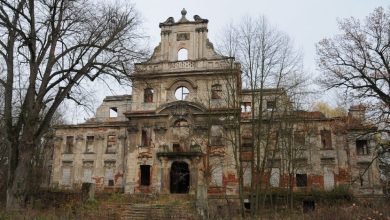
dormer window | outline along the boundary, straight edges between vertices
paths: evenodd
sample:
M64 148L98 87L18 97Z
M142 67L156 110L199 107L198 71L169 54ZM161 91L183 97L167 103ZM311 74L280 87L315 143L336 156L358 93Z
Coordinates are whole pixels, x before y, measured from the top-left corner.
M188 50L184 48L183 48L179 50L178 53L178 61L181 61L188 60Z
M219 84L214 84L213 86L212 84L211 91L211 98L214 99L221 99L222 97L222 86Z
M151 103L153 102L153 98L154 90L151 88L148 88L144 89L144 103Z

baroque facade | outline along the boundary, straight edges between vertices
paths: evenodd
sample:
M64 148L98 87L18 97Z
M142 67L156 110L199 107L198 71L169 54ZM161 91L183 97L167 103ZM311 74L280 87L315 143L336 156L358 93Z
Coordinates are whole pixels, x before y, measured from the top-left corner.
M55 132L51 179L51 187L65 190L80 189L83 182L95 182L97 190L118 191L129 193L173 193L238 195L238 182L237 167L241 167L244 187L249 187L255 176L252 171L256 166L253 161L254 146L262 146L259 152L262 156L265 184L270 187L287 187L290 183L297 189L319 189L330 190L339 185L350 185L357 194L380 194L379 173L375 162L371 164L376 143L373 127L364 123L364 108L360 106L351 107L347 117L329 118L318 112L293 111L286 92L282 89L246 90L241 88L241 66L231 58L217 54L208 38L208 20L195 15L192 21L188 20L184 8L181 17L177 22L171 17L159 25L161 29L161 41L148 61L136 65L131 77L133 84L132 95L107 96L93 118L82 124L59 126ZM253 131L261 123L264 127L262 135ZM254 113L254 109L262 109L262 121L258 113ZM261 94L261 106L258 98ZM271 127L270 118L274 118Z

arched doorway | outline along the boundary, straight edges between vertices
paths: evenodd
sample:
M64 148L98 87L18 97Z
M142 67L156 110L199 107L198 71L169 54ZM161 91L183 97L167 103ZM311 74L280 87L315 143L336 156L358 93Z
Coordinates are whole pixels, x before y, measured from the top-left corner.
M177 162L177 161L172 163L171 167L170 176L170 192L173 193L189 193L190 175L189 168L187 163L183 162Z

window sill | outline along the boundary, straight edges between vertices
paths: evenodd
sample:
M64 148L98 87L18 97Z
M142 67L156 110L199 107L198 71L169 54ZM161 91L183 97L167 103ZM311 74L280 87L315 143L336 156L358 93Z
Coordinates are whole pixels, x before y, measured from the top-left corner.
M116 152L105 152L105 154L116 154Z
M336 150L333 148L320 148L320 150Z
M85 152L82 154L95 154L95 152Z

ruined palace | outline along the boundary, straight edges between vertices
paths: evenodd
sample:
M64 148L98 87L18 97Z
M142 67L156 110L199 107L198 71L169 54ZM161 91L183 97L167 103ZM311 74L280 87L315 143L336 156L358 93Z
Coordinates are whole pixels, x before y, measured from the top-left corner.
M187 12L183 9L181 18L177 21L171 17L159 24L161 31L161 40L150 59L136 65L130 77L133 85L132 95L107 96L97 110L95 117L81 124L57 126L53 140L54 146L50 183L51 188L67 190L79 190L84 182L94 183L98 191L117 191L131 194L150 193L178 193L220 195L237 195L241 181L245 190L258 178L263 178L264 186L278 188L293 186L295 190L308 189L330 190L341 185L349 186L358 194L380 194L379 172L376 162L372 163L377 141L374 127L365 122L363 106L352 106L347 117L327 118L321 112L295 111L284 88L270 88L259 90L242 88L241 67L233 58L219 55L208 38L208 20L195 15L193 19L186 19ZM254 172L258 166L262 166L263 175L257 178ZM261 154L261 164L256 164L255 154Z

